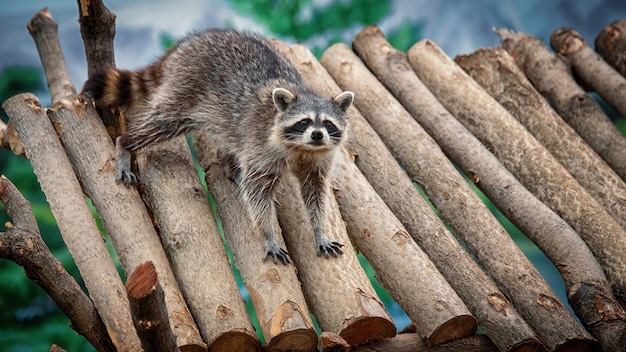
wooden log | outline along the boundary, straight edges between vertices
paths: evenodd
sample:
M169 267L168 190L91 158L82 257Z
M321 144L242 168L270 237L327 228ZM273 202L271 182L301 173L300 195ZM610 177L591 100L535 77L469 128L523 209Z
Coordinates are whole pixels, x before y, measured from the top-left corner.
M588 191L599 187L594 184L605 185L606 189L600 189L596 200L612 199L605 203L605 209L610 209L609 202L626 216L626 208L620 206L626 199L626 185L551 108L525 77L510 55L502 48L480 49L469 55L456 57L455 61L533 134L573 174L586 181ZM485 184L492 173L482 171L478 176L480 180L478 184L514 224L530 237L556 265L565 282L569 301L580 319L599 341L604 351L608 351L620 335L626 337L626 323L623 310L616 301L604 274L596 259L575 231L557 215L535 198L538 204L530 204L514 197L515 192L500 192L487 190ZM498 204L491 193L502 196L509 204ZM599 302L603 307L597 310Z
M536 90L516 65L512 57L503 48L491 48L477 51L469 55L456 57L455 61L519 121L576 179L618 222L622 227L626 228L626 184L589 146L572 128L563 121Z
M140 189L156 221L163 246L168 255L173 270L186 301L203 337L211 351L225 350L225 346L236 346L243 351L253 351L258 349L260 345L240 294L220 235L209 204L195 169L186 139L182 136L167 142L145 149L138 154Z
M124 291L123 285L83 195L82 190L55 132L36 96L29 93L23 93L9 99L3 103L3 108L15 125L19 138L24 144L27 156L50 205L51 210L56 219L61 234L79 270L94 303L108 331L114 346L119 350L130 351L141 350L141 345L131 319L129 303L126 297L117 294Z
M611 221L617 231L620 227L588 194L543 146L532 137L515 119L433 43L429 41L422 41L411 48L408 55L409 61L419 77L448 110L456 116L476 137L480 139L517 178L536 195L545 202L564 197L560 193L567 194L574 198L587 198L586 208L604 216L605 221ZM580 344L591 343L591 338L570 315L563 315L557 327L544 323L541 333L548 333L551 338L556 338L557 345L547 345L550 349L570 341L581 340ZM547 302L544 295L538 295L536 303L556 312L561 309L560 303ZM549 188L553 187L550 192L552 199L548 199L536 190ZM557 175L558 181L549 181L550 175ZM615 236L620 236L618 231Z
M59 101L63 97L76 93L70 78L57 34L57 23L53 20L48 8L44 8L34 16L28 24L27 27L34 40L43 66L47 84L50 92L52 103Z
M622 179L626 181L626 152L626 139L623 135L608 118L594 98L586 94L573 78L569 66L550 51L539 38L498 28L496 32L502 39L502 47L509 52L519 66L538 91L549 100L561 117L581 135L587 142L616 172Z
M622 116L626 116L626 78L621 75L595 52L574 29L568 28L559 28L553 32L550 38L550 42L551 46L560 56L565 58L572 66L576 74L585 84L589 86L618 111Z
M626 19L622 19L613 22L603 28L596 38L594 43L595 49L604 59L608 63L624 76L626 77Z
M66 352L66 350L59 346L55 344L53 344L50 348L49 352Z
M536 164L537 170L519 170L527 177L525 182L521 174L513 173L539 198L553 209L573 227L585 241L600 263L617 296L625 297L626 291L626 234L616 221L603 209L591 197L571 176L548 156L542 158L543 163ZM558 92L576 89L567 83L571 77L566 81L564 77L547 80L540 83L534 82L533 77L538 78L538 71L547 76L559 71L555 66L558 59L548 52L544 45L536 38L499 29L498 33L504 38L503 46L512 56L541 94L556 89L547 89L546 84L559 87ZM577 114L584 112L585 119L593 119L588 109L580 106ZM511 168L519 164L518 153L515 162L511 161ZM546 169L551 169L550 174L542 171ZM624 155L622 147L618 153ZM615 171L623 177L612 164ZM622 140L626 141L625 137L619 136ZM606 134L604 139L611 139ZM572 96L574 102L577 96ZM543 182L537 181L544 178Z
M201 350L205 348L195 323L184 300L168 259L153 225L150 216L136 190L122 185L116 185L114 181L115 173L115 148L92 104L84 101L80 95L73 95L59 101L48 111L48 116L52 121L84 190L91 199L114 246L125 273L128 275L140 264L149 260L153 262L160 276L160 283L165 293L165 300L170 316L170 325L176 336L178 346Z
M563 320L577 326L574 319L561 303L558 310L537 310L537 297L550 297L558 302L557 297L540 275L457 172L434 141L356 57L345 45L336 45L327 50L322 59L342 87L358 91L356 103L413 179L417 179L447 222L452 226L492 277L529 323L536 327L552 326L552 333L556 332ZM381 33L373 28L359 35L353 44L365 59L377 55L371 52L381 49L383 53L391 50ZM429 106L424 108L428 116L437 116L437 128L440 134L450 134L454 127L446 123L446 112L415 78L411 85L414 93L418 86L425 97L413 98L421 101L428 100ZM405 58L399 55L391 66L386 62L378 66L409 68ZM515 179L487 153L505 175L500 175L497 168L491 169L497 178ZM468 210L459 209L457 199L449 200L452 189L462 199ZM481 149L470 148L478 160ZM517 268L518 272L501 269L509 265ZM547 343L563 344L563 340L549 341L543 340ZM460 222L459 217L467 222L472 221L472 225ZM525 272L524 278L520 279L519 272ZM469 146L463 144L464 150Z
M476 330L477 323L463 302L424 252L411 238L408 232L376 192L356 166L348 151L343 151L337 159L333 179L337 199L350 236L356 248L365 255L375 271L378 279L414 322L427 345L432 346L454 339L472 335Z
M391 318L378 297L369 279L363 270L354 252L349 246L350 241L334 197L330 192L328 213L323 226L330 238L347 246L343 250L343 254L335 258L318 257L313 238L313 229L309 222L297 179L292 174L282 175L277 191L277 215L289 253L295 265L306 297L321 329L339 334L350 346L357 346L364 343L394 336L396 329Z
M105 6L102 0L77 0L79 17L80 31L84 44L87 61L87 67L89 76L102 69L109 67L115 67L114 47L115 25L116 16ZM119 109L98 109L98 112L105 125L110 136L114 139L122 133L125 126L125 120Z
M468 305L472 307L472 313L477 314L483 318L480 324L501 338L502 346L529 345L536 346L540 344L532 331L496 286L477 265L447 230L412 184L410 180L388 151L380 139L357 110L350 108L349 113L351 136L349 147L356 156L356 163L370 181L378 193L404 224L411 235L432 259L434 263ZM321 65L312 56L306 47L293 46L289 48L280 48L294 63L308 84L321 93L330 96L341 90ZM377 227L369 225L357 230L353 237L363 236ZM347 200L339 193L337 199L341 202ZM362 202L355 201L354 207L361 206ZM387 266L383 264L379 270L383 270ZM343 208L350 207L348 202ZM412 317L415 321L419 321L417 317ZM335 185L341 193L339 185ZM496 302L503 303L491 305Z
M264 251L262 238L255 229L240 198L236 185L223 174L222 160L223 156L212 140L206 134L196 133L194 144L197 152L200 166L206 173L205 177L208 188L215 200L226 238L235 258L236 265L240 272L257 315L265 339L270 349L300 349L304 351L314 351L317 344L317 335L313 327L308 308L293 266L289 265L276 265L271 260L262 261ZM277 236L280 244L283 246L282 236Z
M128 277L125 287L129 299L135 327L142 342L142 346L145 352L164 351L173 351L177 350L176 339L170 328L168 313L166 307L163 289L159 283L158 276L155 267L152 262L148 261L139 265Z
M11 260L23 267L26 276L45 290L65 314L69 317L72 328L82 335L99 351L112 351L116 350L99 315L93 303L72 276L64 269L62 265L52 254L41 237L35 218L28 202L19 192L13 184L3 175L0 179L0 200L4 205L8 214L12 217L14 224L8 222L5 224L6 232L0 232L0 257Z

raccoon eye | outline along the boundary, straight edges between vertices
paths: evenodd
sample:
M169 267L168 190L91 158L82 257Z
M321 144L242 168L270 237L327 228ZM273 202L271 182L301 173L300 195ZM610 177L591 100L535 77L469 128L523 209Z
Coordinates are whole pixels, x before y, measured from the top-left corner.
M330 128L334 127L333 123L330 121L327 120L323 122L324 126L328 129L332 129Z
M299 121L299 125L303 127L305 127L309 125L310 124L310 120L307 119Z

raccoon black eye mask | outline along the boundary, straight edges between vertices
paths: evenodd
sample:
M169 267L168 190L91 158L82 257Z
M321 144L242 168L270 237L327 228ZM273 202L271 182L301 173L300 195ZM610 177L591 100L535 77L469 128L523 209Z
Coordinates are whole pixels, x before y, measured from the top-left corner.
M341 255L343 245L328 238L324 232L323 225L328 207L329 184L328 180L335 152L344 142L347 128L346 113L353 103L354 93L346 91L332 98L322 97L306 86L294 66L264 38L256 34L220 29L210 29L189 35L153 63L137 71L109 69L98 72L89 77L83 88L83 93L93 98L99 107L121 107L127 111L127 131L117 139L117 173L115 181L126 186L136 185L137 179L131 169L131 154L138 149L198 130L208 132L226 154L224 165L226 174L239 185L240 196L258 230L264 237L265 253L262 260L272 257L274 262L291 263L288 254L277 242L275 232L278 227L273 192L282 174L291 169L300 182L302 195L313 230L317 254L326 257Z

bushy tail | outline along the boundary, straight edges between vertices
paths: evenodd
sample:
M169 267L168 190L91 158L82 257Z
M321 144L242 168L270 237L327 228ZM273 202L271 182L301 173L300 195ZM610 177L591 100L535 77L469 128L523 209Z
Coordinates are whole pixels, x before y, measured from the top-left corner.
M82 93L89 95L95 100L97 106L102 107L123 107L128 108L138 104L150 96L153 91L161 84L161 60L157 62L139 71L132 71L120 70L112 68L105 69L92 74L83 86Z

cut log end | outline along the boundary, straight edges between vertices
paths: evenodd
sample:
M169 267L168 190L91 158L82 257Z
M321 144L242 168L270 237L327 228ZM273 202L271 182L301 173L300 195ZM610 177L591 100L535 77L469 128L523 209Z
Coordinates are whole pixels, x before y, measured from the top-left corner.
M357 346L368 342L375 341L395 336L396 332L396 328L392 321L384 318L376 317L361 317L348 324L350 325L341 331L340 335L350 346Z
M255 334L247 330L231 330L231 331L223 334L216 338L209 346L208 350L215 352L227 352L231 351L252 352L257 352L261 351L261 344Z
M286 332L276 336L269 342L267 347L271 351L289 351L293 350L302 351L316 351L318 340L315 330L311 328L312 329L297 329Z
M518 345L513 346L508 350L511 352L546 352L546 350L542 343L535 339L527 339L529 340L522 341L517 344Z
M477 327L477 321L472 315L459 315L442 325L429 336L425 337L424 339L428 346L434 346L448 341L473 335L476 331Z
M158 282L157 274L154 265L150 260L141 264L134 270L128 278L126 284L126 289L129 296L133 298L138 299L145 297L153 291Z
M577 352L592 351L597 350L596 343L588 339L582 338L577 339L572 339L558 346L553 350L556 352Z

